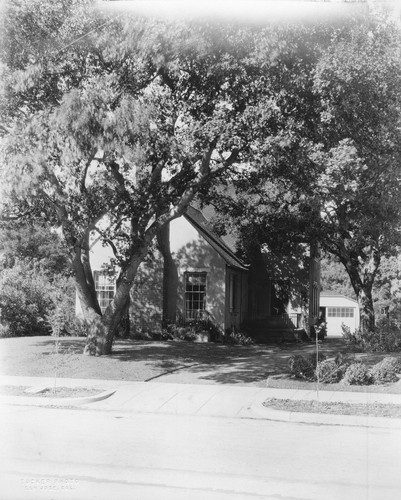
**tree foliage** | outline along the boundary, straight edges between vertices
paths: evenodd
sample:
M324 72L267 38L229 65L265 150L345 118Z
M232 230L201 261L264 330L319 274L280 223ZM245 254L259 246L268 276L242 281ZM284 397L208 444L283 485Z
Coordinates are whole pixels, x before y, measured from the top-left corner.
M322 290L335 292L351 298L355 298L355 293L353 289L348 275L344 266L330 255L325 255L321 261L321 282Z
M329 25L248 27L219 23L152 20L139 17L105 16L86 0L64 0L56 5L47 0L9 2L5 18L6 43L1 53L4 91L0 102L4 116L2 158L4 217L30 217L61 228L89 332L86 353L108 354L138 269L159 231L174 218L180 216L195 196L206 202L222 198L220 186L233 183L240 194L229 207L260 231L253 240L276 251L271 253L305 256L305 242L319 240L345 264L357 295L367 297L365 310L369 309L370 290L382 253L391 252L399 191L392 189L399 157L399 33L390 23L336 26ZM105 313L101 316L90 265L90 243L95 236L112 247L118 272L116 296ZM251 234L242 223L243 235Z
M397 27L383 20L375 24L365 25L352 32L348 39L338 41L329 53L320 61L316 74L316 88L322 100L322 134L330 148L325 155L325 169L320 181L322 228L326 235L325 247L340 259L347 270L356 294L360 300L363 310L362 320L366 329L374 324L372 305L372 288L382 257L394 253L400 241L400 191L399 187L401 142L400 126L401 96L400 90L401 76L400 56L401 52L400 33Z
M51 296L49 282L47 277L44 272L29 268L25 263L17 263L14 267L2 270L0 281L0 303L2 326L8 336L40 335L49 334L49 327L46 323L46 315L53 306Z
M232 167L251 155L249 123L263 91L263 68L268 48L264 37L251 29L213 24L154 21L138 18L104 18L95 14L84 16L78 26L68 18L77 4L71 0L65 16L42 0L35 3L55 21L46 22L44 40L52 40L55 25L57 37L66 42L68 37L85 34L85 44L80 37L65 50L59 44L44 43L34 55L34 63L27 62L23 48L5 60L7 76L4 83L11 103L7 108L6 135L2 150L7 199L13 201L4 209L11 216L29 215L62 228L84 313L91 328L87 348L88 353L108 353L138 268L158 231L174 218L180 216L195 196L208 194L223 176L227 177ZM90 239L93 232L112 246L119 271L115 299L102 317L94 288L89 256ZM26 13L32 14L32 6L22 2L21 10L10 8L11 48L28 33Z
M54 317L57 311L59 331L71 333L76 330L75 317L75 289L70 274L66 252L59 235L42 226L18 222L3 223L0 232L0 304L2 328L2 334L9 336L36 335L46 335L54 331Z
M18 222L9 222L0 228L0 266L6 268L11 268L18 262L25 262L30 268L39 268L49 276L49 278L57 274L69 274L69 268L66 250L59 235L55 232L51 232L44 225L29 224Z
M234 197L233 206L237 205L237 220L246 213L244 233L246 242L250 240L250 234L279 256L283 253L281 242L291 251L302 257L305 243L318 241L323 249L333 255L345 268L361 307L363 329L372 329L374 324L372 289L382 259L396 252L400 241L400 154L401 138L400 127L401 41L399 27L387 18L367 19L331 30L330 36L314 38L305 50L307 37L303 37L305 57L292 55L289 64L281 68L279 74L287 76L288 80L281 79L282 90L276 92L273 121L277 129L271 129L268 139L259 142L257 161L237 186L244 194L239 200Z

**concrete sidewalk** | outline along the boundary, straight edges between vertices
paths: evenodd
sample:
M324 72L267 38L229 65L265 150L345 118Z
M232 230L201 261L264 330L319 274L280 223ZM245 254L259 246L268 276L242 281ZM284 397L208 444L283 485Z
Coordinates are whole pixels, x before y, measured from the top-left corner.
M305 390L291 390L222 384L207 385L185 384L158 382L136 382L126 381L59 378L56 384L60 387L92 387L104 391L101 398L92 397L68 399L55 401L51 398L16 396L1 396L0 401L4 404L62 406L79 406L87 409L117 412L127 414L144 413L175 414L184 415L239 418L265 419L305 423L316 423L336 425L352 425L374 427L401 428L401 419L392 418L351 416L280 411L264 407L262 403L269 398L300 400L317 400L317 391ZM319 401L329 402L401 404L401 394L357 392L319 391ZM0 380L1 385L54 387L54 378L2 376Z

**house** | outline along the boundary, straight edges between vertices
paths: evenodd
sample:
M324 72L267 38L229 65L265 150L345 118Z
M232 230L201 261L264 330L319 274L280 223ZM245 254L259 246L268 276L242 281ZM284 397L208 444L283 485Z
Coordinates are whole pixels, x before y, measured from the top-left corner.
M349 327L353 331L358 330L360 321L359 307L357 301L338 293L329 291L324 291L320 293L320 315L326 322L328 336L333 335L338 335L342 334L342 325Z
M235 251L235 238L231 235L222 237L215 233L207 217L207 209L200 210L190 206L184 215L172 221L169 226L168 243L170 257L170 266L174 267L175 285L163 296L163 281L165 260L156 247L152 257L141 264L131 292L130 320L132 333L161 331L166 300L173 302L174 317L184 322L208 318L223 332L243 331L260 341L274 340L277 336L290 335L294 328L286 313L285 306L276 296L272 277L268 274L262 253L256 249L253 255L246 261L238 257ZM112 257L111 250L97 242L92 246L91 261L100 307L104 310L113 297L115 289L114 283L102 270L105 262ZM76 311L79 315L79 303Z
M280 320L284 310L275 296L273 283L261 258L246 262L235 254L235 238L231 235L223 237L217 235L205 215L212 216L209 209L200 210L190 206L184 215L172 221L169 228L169 245L177 273L176 317L181 321L188 322L198 319L209 318L222 332L243 331L251 335L268 338L276 333L274 329L291 330L293 326ZM163 276L163 259L157 251L151 263L141 265L136 282L132 290L130 315L132 328L137 331L154 331L162 324L163 308L162 286ZM273 320L267 319L275 315ZM268 328L269 324L275 328Z

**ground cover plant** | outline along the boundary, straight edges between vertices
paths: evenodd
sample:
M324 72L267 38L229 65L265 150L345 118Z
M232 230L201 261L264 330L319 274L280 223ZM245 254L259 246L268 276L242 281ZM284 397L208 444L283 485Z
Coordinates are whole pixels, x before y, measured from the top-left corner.
M311 382L315 381L328 384L335 384L340 382L344 385L354 385L361 386L373 384L378 385L388 383L393 383L398 381L398 374L401 374L401 364L398 358L392 357L386 357L371 367L360 359L356 360L352 357L347 360L339 353L332 359L326 359L325 354L319 353L319 361L317 361L316 353L312 353L307 356L301 355L293 355L289 360L289 371L292 377Z

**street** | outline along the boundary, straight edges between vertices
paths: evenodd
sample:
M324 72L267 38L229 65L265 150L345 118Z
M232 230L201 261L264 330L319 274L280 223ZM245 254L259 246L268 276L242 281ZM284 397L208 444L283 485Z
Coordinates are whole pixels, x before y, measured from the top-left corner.
M10 406L1 408L1 496L2 500L23 499L165 499L302 499L381 500L398 498L401 491L401 476L399 472L401 453L401 431L337 426L294 424L249 419L142 413L134 414L89 410Z

